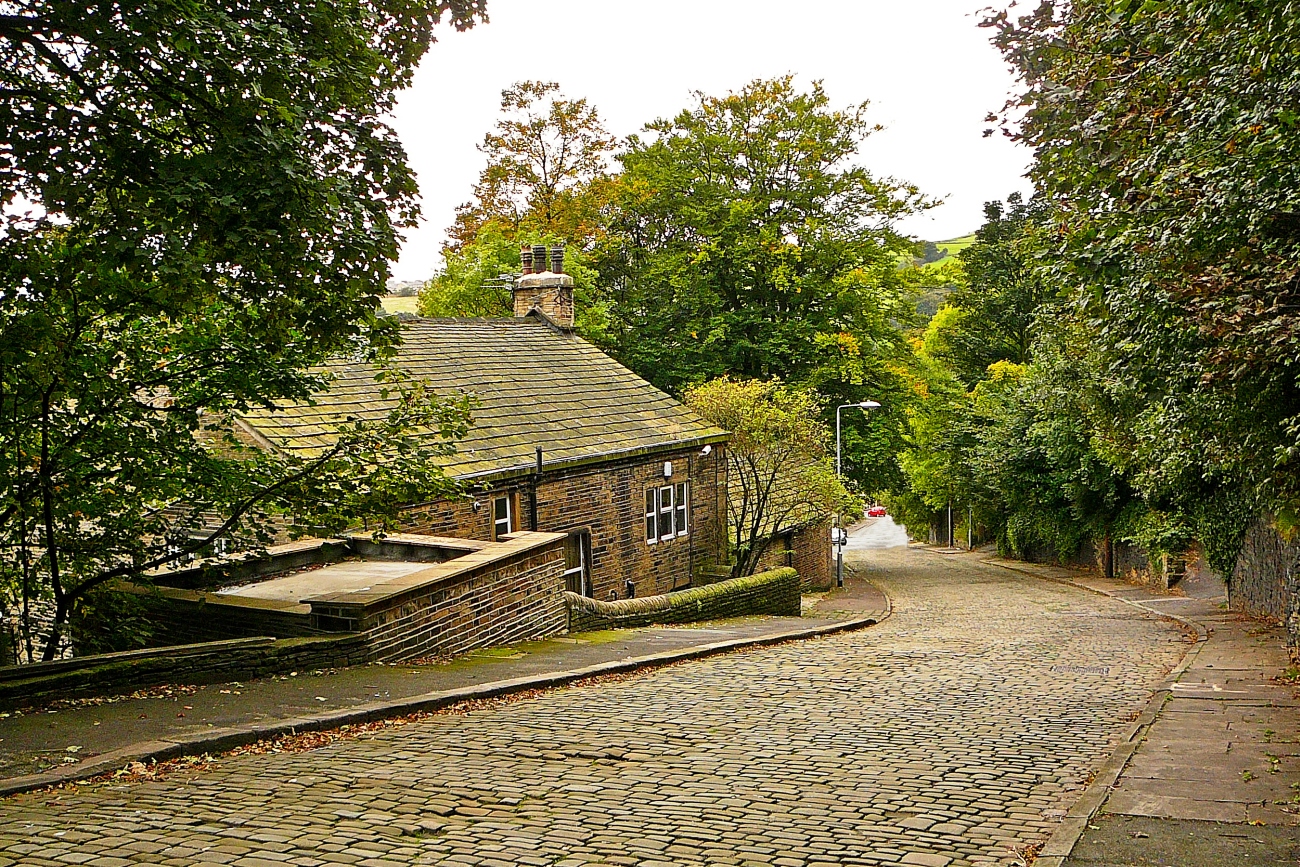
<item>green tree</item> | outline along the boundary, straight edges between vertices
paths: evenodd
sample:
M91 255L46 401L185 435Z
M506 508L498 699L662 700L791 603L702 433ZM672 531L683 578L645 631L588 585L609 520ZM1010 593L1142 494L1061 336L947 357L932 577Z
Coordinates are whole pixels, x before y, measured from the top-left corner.
M376 358L399 338L396 324L375 317L399 234L417 216L417 189L395 135L383 120L444 18L463 29L483 14L479 0L261 5L156 1L124 11L118 4L40 0L10 5L0 20L0 115L7 133L0 165L0 200L5 206L0 246L0 567L18 597L49 596L55 617L42 654L49 658L65 646L65 625L81 600L116 577L134 576L230 534L254 542L268 538L273 513L305 528L334 527L370 514L391 514L397 502L419 490L446 490L445 480L428 464L446 446L442 436L415 437L417 429L454 438L464 423L463 408L439 406L419 389L392 383L392 414L381 424L342 424L335 445L311 455L281 455L243 448L232 436L231 419L247 408L307 397L327 382L310 368L339 353ZM226 516L216 531L201 529L210 513Z
M695 105L672 118L648 124L645 136L633 136L620 159L623 169L611 207L610 233L595 262L611 300L610 348L621 361L655 384L672 392L721 375L808 383L826 363L838 364L843 347L854 343L868 359L880 360L903 343L895 324L912 316L913 302L902 293L896 264L916 247L891 228L894 220L928 205L912 186L875 177L853 162L862 139L874 129L865 119L865 104L835 111L818 82L807 92L799 92L790 77L752 83L721 98L697 93Z
M583 98L571 100L563 97L556 82L521 81L502 91L501 118L479 147L489 160L474 187L474 199L458 208L456 221L450 231L452 252L457 252L474 242L489 223L505 237L520 238L520 232L558 238L573 246L589 247L599 231L600 213L607 187L604 181L616 142L604 128L596 109Z
M752 574L775 538L784 533L820 523L836 513L847 523L862 516L862 501L848 492L835 474L829 451L828 433L820 418L824 407L812 391L786 386L777 381L742 381L720 378L689 389L684 400L696 413L733 434L726 450L728 477L727 517L734 578Z
M1170 444L1195 443L1187 459L1219 477L1219 487L1256 491L1278 509L1300 504L1300 382L1295 361L1300 322L1300 132L1294 94L1300 86L1300 20L1291 4L1269 0L1192 0L1186 3L1087 0L1073 3L1043 3L1022 18L995 13L985 22L1023 80L1012 132L1036 150L1032 178L1055 209L1053 278L1071 287L1093 321L1108 364L1148 420L1191 425L1191 431L1164 431ZM1185 501L1204 493L1196 485L1175 497Z

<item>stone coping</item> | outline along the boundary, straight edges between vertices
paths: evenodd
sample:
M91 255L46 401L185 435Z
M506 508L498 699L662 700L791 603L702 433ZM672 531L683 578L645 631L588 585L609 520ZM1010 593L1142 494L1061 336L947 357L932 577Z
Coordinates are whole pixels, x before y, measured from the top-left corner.
M270 636L261 636L216 641L105 653L11 666L0 667L0 682L22 680L101 666L110 663L163 657L176 658L272 645L276 639Z
M308 605L326 605L332 607L365 608L383 603L399 596L445 583L451 583L467 574L491 567L552 545L566 538L566 534L542 532L523 531L506 536L496 543L484 543L477 549L445 562L431 564L426 568L373 586L366 590L341 592L306 598L300 601Z

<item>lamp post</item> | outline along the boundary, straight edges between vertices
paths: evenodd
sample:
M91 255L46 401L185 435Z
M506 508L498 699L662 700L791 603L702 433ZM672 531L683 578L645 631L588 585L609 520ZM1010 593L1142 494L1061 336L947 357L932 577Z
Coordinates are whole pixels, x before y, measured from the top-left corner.
M856 403L850 403L837 406L836 411L836 459L835 468L837 479L842 479L841 429L841 411L845 408L855 407L864 410L878 408L882 405L877 402L868 400ZM843 587L843 547L846 542L846 532L843 527L837 527L835 542L837 562L836 567L836 587Z

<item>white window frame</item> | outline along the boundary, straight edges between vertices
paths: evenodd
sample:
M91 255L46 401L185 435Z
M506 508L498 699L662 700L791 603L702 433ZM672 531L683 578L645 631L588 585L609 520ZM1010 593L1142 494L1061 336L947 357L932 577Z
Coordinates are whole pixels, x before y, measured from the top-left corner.
M502 536L514 533L514 512L511 495L507 494L502 496L493 498L492 503L492 535L493 541L498 541ZM498 517L497 503L505 503L505 518ZM501 529L502 521L504 521L505 529L503 533Z
M658 487L657 497L659 505L658 515L659 519L657 531L660 541L665 541L675 537L674 522L675 515L674 498L675 487L671 484Z
M688 535L689 530L690 512L689 480L675 484L674 523L675 535L679 537Z
M645 509L643 515L646 534L646 544L651 545L689 535L690 511L689 481L685 481L650 487L645 489Z
M658 535L658 487L653 487L645 489L645 501L644 524L646 543L650 545L657 544L659 540Z

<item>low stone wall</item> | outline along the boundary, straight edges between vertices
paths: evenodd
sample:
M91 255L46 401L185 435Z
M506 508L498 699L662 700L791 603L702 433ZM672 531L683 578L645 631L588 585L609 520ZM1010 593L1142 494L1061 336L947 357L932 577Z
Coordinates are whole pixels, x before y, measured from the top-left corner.
M669 623L686 623L712 619L759 614L786 616L798 616L800 612L800 577L793 568L780 568L750 576L728 580L702 587L652 596L605 603L565 591L564 600L568 610L570 632L581 632Z
M236 597L225 597L203 591L161 588L134 588L143 596L154 630L149 643L154 647L215 641L254 636L273 636L277 638L303 637L322 634L323 630L313 626L309 613L294 603Z
M303 638L204 643L157 649L152 651L92 656L68 661L77 665L37 664L9 669L0 683L0 708L11 709L44 705L54 700L120 694L163 684L207 684L254 678L287 671L343 667L367 662L369 654L363 635L341 634Z
M546 636L563 631L566 623L563 597L565 560L564 534L525 532L461 557L369 590L334 594L304 601L311 606L311 622L318 628L359 632L364 636L372 661L391 661L459 653L475 648Z
M1288 638L1288 649L1293 661L1300 662L1300 540L1285 541L1268 520L1261 519L1254 524L1247 533L1233 573L1227 583L1229 602L1232 608L1254 616L1275 620L1285 625Z
M832 522L828 520L782 534L773 539L757 564L756 572L788 567L795 569L800 576L803 590L827 590L832 587L834 578L834 554L830 539Z

